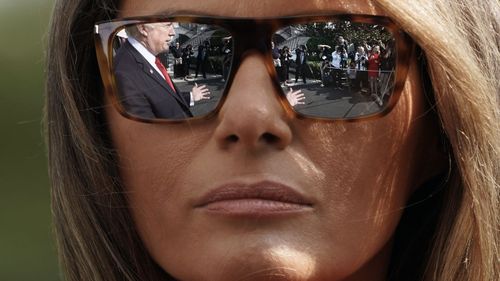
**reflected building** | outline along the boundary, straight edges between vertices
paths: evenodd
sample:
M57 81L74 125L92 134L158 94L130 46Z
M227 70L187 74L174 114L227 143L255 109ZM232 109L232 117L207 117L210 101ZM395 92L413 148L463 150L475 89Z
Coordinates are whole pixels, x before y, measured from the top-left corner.
M196 52L198 46L199 46L206 40L212 40L215 38L214 33L221 29L216 26L187 23L181 23L176 30L176 39L180 44L181 48L191 44ZM276 45L280 49L287 45L291 51L297 48L301 45L306 45L310 37L304 35L305 31L304 29L297 26L289 26L279 30L274 34L273 39Z
M277 47L280 49L287 45L290 50L295 50L301 45L306 45L310 37L304 35L305 31L304 29L297 26L288 26L277 31L274 35L274 41Z
M202 24L184 23L180 23L176 30L175 29L177 39L180 44L181 48L183 48L189 45L193 46L193 50L196 51L198 47L206 40L210 41L215 32L221 29L216 26L211 26Z

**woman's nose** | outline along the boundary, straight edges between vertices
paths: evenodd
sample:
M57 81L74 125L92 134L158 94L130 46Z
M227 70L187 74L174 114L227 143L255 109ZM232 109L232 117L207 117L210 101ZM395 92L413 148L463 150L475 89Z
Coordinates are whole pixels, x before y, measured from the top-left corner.
M265 59L261 54L253 53L245 57L240 65L234 78L227 97L224 104L219 113L219 123L215 131L215 136L217 144L224 149L233 149L238 148L256 150L269 148L281 150L287 147L292 142L292 131L289 123L291 118L287 117L285 108L281 104L271 77L266 67Z

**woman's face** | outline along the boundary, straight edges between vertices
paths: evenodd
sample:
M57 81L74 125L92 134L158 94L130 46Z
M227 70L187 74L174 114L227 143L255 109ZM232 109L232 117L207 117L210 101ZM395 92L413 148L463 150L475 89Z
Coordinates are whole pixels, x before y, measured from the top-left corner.
M390 257L392 236L408 197L417 186L431 176L436 145L435 130L432 118L425 114L425 104L415 59L412 59L410 70L402 96L392 112L383 118L352 123L331 123L295 119L286 114L277 97L263 57L255 52L246 56L237 72L224 105L215 119L187 124L146 124L123 118L111 105L106 108L113 140L119 155L119 165L135 225L149 253L162 268L178 280L383 280ZM331 12L362 14L382 14L370 0L332 1L321 0L309 1L275 0L271 1L175 0L170 1L154 0L147 1L123 0L120 17L157 14L166 11L227 17L273 17Z

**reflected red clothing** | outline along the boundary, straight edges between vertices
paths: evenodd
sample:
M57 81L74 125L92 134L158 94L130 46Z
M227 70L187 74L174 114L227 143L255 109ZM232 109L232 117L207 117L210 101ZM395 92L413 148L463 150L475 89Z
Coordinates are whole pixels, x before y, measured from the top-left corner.
M379 73L379 69L380 63L379 54L376 53L371 55L370 56L368 60L368 76L371 77L378 77Z

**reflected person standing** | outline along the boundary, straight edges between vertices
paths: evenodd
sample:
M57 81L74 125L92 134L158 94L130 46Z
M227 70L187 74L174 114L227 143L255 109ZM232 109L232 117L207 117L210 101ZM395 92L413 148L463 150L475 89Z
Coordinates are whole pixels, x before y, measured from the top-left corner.
M175 34L171 23L151 23L127 27L128 40L118 50L114 59L114 68L117 85L121 93L120 97L126 110L133 115L154 118L167 117L177 119L193 116L189 109L196 101L209 98L210 93L205 86L194 86L190 92L180 92L172 81L165 67L156 56L161 53L168 51L171 40Z

